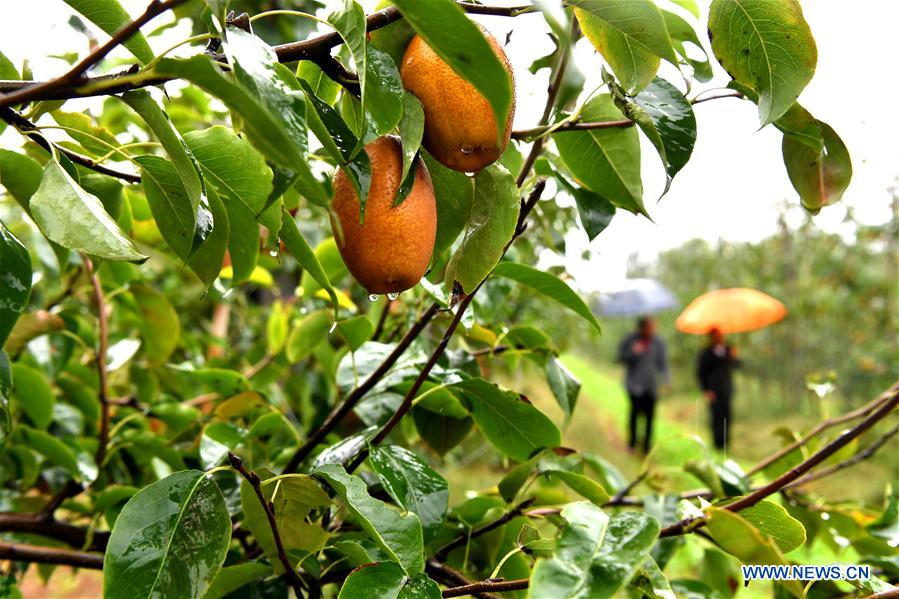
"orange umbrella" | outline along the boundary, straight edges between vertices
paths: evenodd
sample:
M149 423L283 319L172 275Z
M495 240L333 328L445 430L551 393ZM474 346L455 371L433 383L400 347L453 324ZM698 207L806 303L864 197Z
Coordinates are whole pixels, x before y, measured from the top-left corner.
M725 334L751 331L773 324L786 316L787 310L783 303L760 291L748 288L731 288L710 291L694 299L676 320L676 327L679 331L692 334L705 334L715 327Z

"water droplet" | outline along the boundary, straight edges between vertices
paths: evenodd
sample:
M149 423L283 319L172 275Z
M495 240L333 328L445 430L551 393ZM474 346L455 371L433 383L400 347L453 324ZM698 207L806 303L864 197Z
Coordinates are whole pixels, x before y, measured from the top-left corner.
M465 175L469 177L474 177L476 173L474 172L465 172Z
M399 293L393 292L389 293L388 292L387 296L389 300L395 300L399 297Z
M469 155L473 153L474 149L472 146L465 145L460 148L460 152L465 155Z
M376 302L379 298L378 294L370 294L368 297L369 301L374 302Z
M269 252L270 257L275 258L279 257L277 256L279 255L277 250L271 249L273 250L269 250L268 254Z

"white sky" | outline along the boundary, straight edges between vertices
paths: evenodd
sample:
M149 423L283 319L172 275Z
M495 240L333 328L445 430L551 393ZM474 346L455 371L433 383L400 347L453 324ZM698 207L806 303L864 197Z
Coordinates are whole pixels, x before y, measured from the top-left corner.
M693 238L756 241L774 232L780 207L785 201L795 207L789 214L790 222L800 222L803 214L784 170L780 152L781 134L771 126L759 131L756 107L747 101L727 99L697 104L698 140L691 160L677 176L669 193L656 205L664 180L659 158L645 140L643 150L645 201L654 222L619 211L610 227L591 244L592 259L585 263L579 256L588 246L586 236L574 231L569 237L569 255L563 261L584 289L599 289L624 276L628 257L636 252L644 260ZM817 74L799 99L805 107L837 131L851 152L855 174L841 204L824 209L813 221L828 231L838 231L848 205L862 222L879 225L890 217L890 188L899 173L899 120L892 113L899 86L895 73L899 44L894 30L899 18L899 3L892 0L857 0L852 3L803 0L802 5L818 46ZM66 66L61 61L36 58L73 49L85 51L86 41L65 23L72 11L60 0L32 0L16 3L16 10L0 20L0 49L18 66L29 57L37 79L61 73ZM501 40L514 28L508 50L516 75L518 107L515 123L518 128L534 126L545 100L546 70L536 78L526 70L532 61L552 49L540 15L527 15L514 19L495 17L477 18ZM576 61L592 85L598 84L602 60L583 39L577 48ZM711 83L694 85L694 91L726 85L727 77L713 60L717 75ZM146 4L145 0L122 0L133 16L140 13ZM153 42L156 50L164 49L179 33L175 30L167 32L164 42ZM683 86L676 73L662 72L672 83ZM7 131L4 141L17 134ZM512 4L513 0L500 0L495 3ZM698 0L704 11L708 1ZM705 32L704 19L697 30Z

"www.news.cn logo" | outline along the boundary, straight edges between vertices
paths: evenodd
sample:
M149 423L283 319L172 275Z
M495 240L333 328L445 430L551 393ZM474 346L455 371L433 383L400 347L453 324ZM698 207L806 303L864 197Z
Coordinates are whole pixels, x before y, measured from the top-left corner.
M828 565L745 565L741 566L743 578L747 581L754 580L774 580L778 581L791 580L809 581L814 580L867 580L870 576L870 566L838 564Z

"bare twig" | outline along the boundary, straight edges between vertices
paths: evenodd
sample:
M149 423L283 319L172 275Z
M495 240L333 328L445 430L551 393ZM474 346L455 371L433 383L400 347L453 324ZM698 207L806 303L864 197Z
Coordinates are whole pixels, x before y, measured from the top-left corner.
M0 106L10 106L29 102L49 93L62 89L76 86L83 81L83 76L86 71L99 62L115 48L126 41L139 31L141 27L157 16L186 0L152 0L143 14L122 28L104 44L97 47L65 73L59 77L43 82L33 84L0 96Z
M615 494L607 503L607 505L620 505L620 502L641 482L645 479L649 472L648 470L643 470L640 474L624 487Z
M882 419L899 405L899 381L896 382L886 394L887 399L874 411L857 424L807 459L780 476L768 484L763 486L727 505L722 508L735 513L752 506L771 495L778 492L791 483L797 480L873 426L877 422ZM662 529L660 536L665 537L684 534L698 527L704 526L706 522L705 517L691 517Z
M318 428L310 434L306 442L294 454L284 469L285 473L294 472L305 458L309 456L314 449L339 423L355 406L362 397L378 383L427 325L439 310L439 305L434 303L423 313L398 344L377 369L373 372L341 402L337 405Z
M899 426L898 424L870 444L863 450L854 454L850 457L828 467L806 475L799 479L789 484L785 488L792 489L802 486L831 475L842 470L855 465L871 457L884 445L899 432Z
M425 569L426 573L433 579L444 584L448 587L454 587L471 585L475 583L457 570L435 559L430 559L426 562ZM469 594L477 599L497 599L500 597L491 593L474 591Z
M726 98L742 98L745 96L740 92L732 91L714 95L693 98L690 102L693 105L709 101L714 100Z
M899 589L892 589L868 595L862 599L899 599Z
M519 515L534 503L535 498L530 498L518 504L499 518L474 530L467 534L461 534L454 539L443 546L434 553L435 557L440 560L444 559L450 552L459 547L466 545L470 540L478 537L504 525Z
M45 521L49 521L53 520L56 511L66 499L76 496L81 493L84 489L83 485L73 480L69 480L57 494L52 497L38 513L38 517Z
M252 487L267 517L275 543L278 556L290 584L298 598L304 597L303 590L304 584L288 559L277 524L272 503L264 495L261 488L261 480L257 474L248 470L243 464L241 458L229 451L228 457L231 465Z
M559 132L591 130L613 128L625 128L633 126L635 122L629 119L623 119L612 121L580 122L574 122L561 125L555 128L550 125L543 125L527 129L513 131L511 135L512 139L525 140L530 139L543 134L552 129L553 133Z
M47 519L41 514L30 514L0 513L0 532L9 532L34 534L63 542L75 548L84 548L87 544L87 549L94 551L104 551L110 534L104 531L95 531L91 537L86 529L52 519Z
M441 592L444 598L457 597L468 595L481 592L506 592L527 589L529 585L529 579L523 577L523 579L501 580L487 580L463 586L445 589Z
M34 124L9 107L0 107L0 119L12 125L21 133L39 145L52 154L53 149L67 157L74 163L102 174L114 177L133 183L141 182L140 176L115 170L107 167L88 157L48 141L38 130Z
M0 560L7 560L34 563L54 564L100 570L103 568L103 555L60 548L53 548L23 544L6 543L0 542Z
M98 323L98 348L95 362L98 374L98 394L101 410L101 418L98 437L98 446L95 458L97 465L102 468L105 458L109 439L110 407L108 393L108 373L107 364L108 342L108 326L107 307L100 280L94 268L92 261L84 254L83 260L90 279L97 309Z

